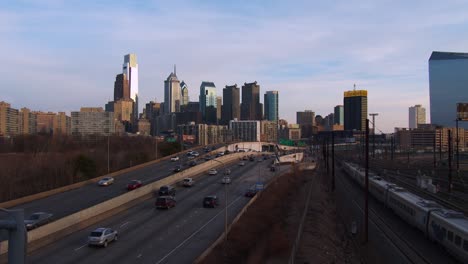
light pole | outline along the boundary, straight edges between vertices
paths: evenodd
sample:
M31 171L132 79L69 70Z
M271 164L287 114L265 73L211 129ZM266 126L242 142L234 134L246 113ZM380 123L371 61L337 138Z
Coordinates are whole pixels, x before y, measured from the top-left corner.
M375 116L378 116L378 113L370 113L369 116L372 116L372 120L373 130L372 128L373 132L372 131L373 138L373 148L372 157L375 158Z

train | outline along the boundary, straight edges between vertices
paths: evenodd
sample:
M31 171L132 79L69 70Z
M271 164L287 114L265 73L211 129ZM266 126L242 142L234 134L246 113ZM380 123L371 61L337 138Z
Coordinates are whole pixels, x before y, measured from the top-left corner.
M468 218L461 212L446 208L434 201L425 199L395 184L383 179L378 175L369 172L369 193L379 201L392 210L397 215L407 223L423 232L427 238L433 242L437 243L447 250L447 252L463 263L468 263ZM365 184L365 172L362 167L352 163L343 162L343 169L354 181L364 188Z

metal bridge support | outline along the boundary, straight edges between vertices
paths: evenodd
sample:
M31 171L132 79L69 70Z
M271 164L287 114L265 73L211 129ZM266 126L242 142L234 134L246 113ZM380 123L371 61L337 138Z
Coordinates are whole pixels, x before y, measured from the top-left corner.
M22 264L26 263L27 235L26 229L24 223L24 212L22 209L16 210L8 210L0 208L0 211L4 211L9 215L11 219L5 220L0 220L0 229L4 229L8 230L9 237L8 244L8 263L17 264Z

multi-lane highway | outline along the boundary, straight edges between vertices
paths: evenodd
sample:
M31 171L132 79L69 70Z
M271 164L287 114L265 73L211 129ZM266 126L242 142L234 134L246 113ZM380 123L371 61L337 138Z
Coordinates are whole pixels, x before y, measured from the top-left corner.
M159 162L115 177L115 183L111 187L99 187L96 183L86 185L82 187L65 192L60 193L41 199L19 205L8 209L24 209L26 218L33 213L42 211L54 214L54 219L58 219L71 214L113 198L127 192L126 187L131 180L137 179L146 184L159 180L168 176L174 174L173 170L176 165L182 164L184 169L188 167L187 161L187 157L184 152L179 154L180 160L176 162L172 162L169 160L164 160ZM201 155L205 154L202 147L195 149ZM199 163L204 162L200 156ZM216 149L222 146L220 145L215 146Z
M28 257L28 261L34 263L190 263L215 241L222 232L224 227L225 189L228 194L228 217L229 223L249 200L244 194L246 190L258 181L266 182L277 173L270 172L268 168L269 161L257 162L246 161L244 166L239 166L237 162L230 165L232 183L226 186L220 183L223 176L221 172L214 176L205 175L197 179L195 186L188 188L178 187L176 197L177 203L176 207L166 210L155 210L155 198L149 199L137 204L131 208L105 220L65 237L56 242L31 253ZM112 243L106 248L91 248L87 246L87 237L90 231L98 227L109 227L119 231L119 240ZM203 198L208 195L218 195L220 202L220 206L216 208L203 208L202 204ZM120 188L116 185L107 188Z

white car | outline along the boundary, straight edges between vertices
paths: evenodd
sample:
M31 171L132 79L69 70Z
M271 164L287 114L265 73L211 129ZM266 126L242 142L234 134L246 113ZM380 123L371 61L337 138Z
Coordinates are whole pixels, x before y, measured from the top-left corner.
M179 160L179 157L177 156L173 157L172 156L171 161L174 162Z
M223 176L221 183L226 184L230 184L231 182L231 178L227 176L225 176L224 178Z
M194 180L191 178L187 178L183 179L183 186L188 187L192 187L194 184Z
M223 156L225 155L225 152L224 151L220 151L218 154L218 155Z
M99 182L98 180L98 185L101 186L106 186L110 185L114 183L114 178L110 177L106 177L102 178Z
M199 156L199 153L195 151L194 150L191 154L192 156L197 157Z
M245 166L245 162L241 161L239 164L239 166Z
M212 169L208 171L208 174L211 175L216 175L218 173L216 169Z

